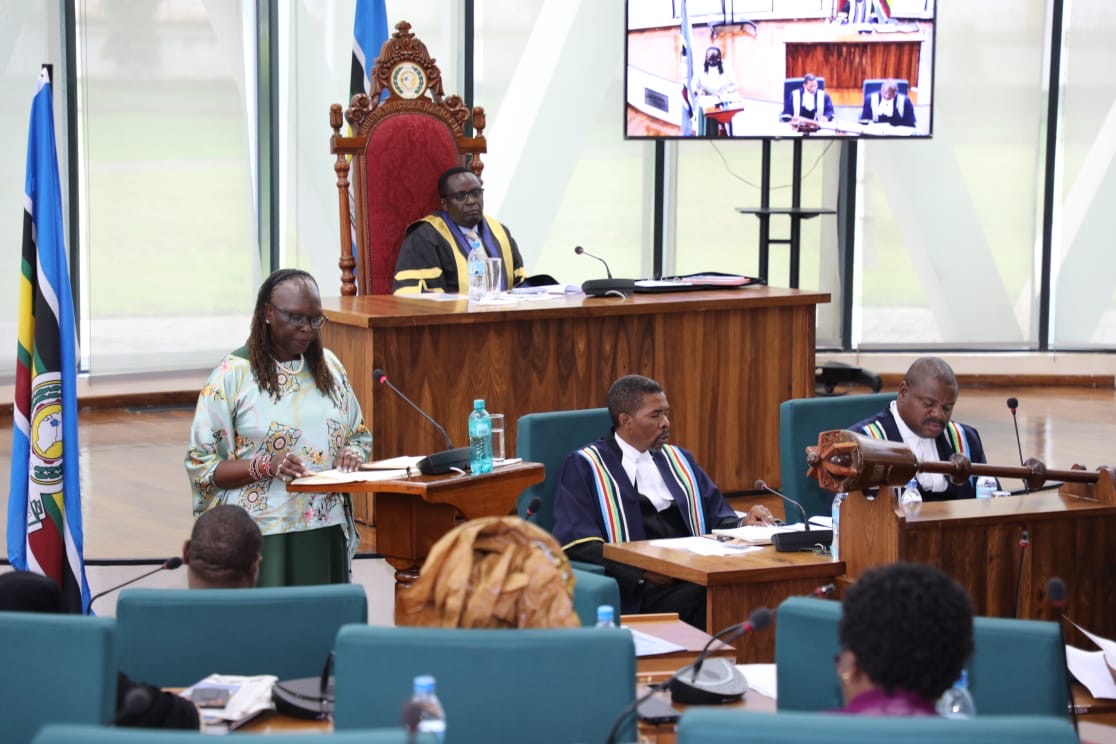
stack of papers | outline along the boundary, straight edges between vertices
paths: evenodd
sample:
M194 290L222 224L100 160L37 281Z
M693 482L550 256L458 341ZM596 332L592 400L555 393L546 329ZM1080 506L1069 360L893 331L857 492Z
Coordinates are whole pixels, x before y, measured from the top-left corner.
M199 688L214 688L226 690L229 694L228 703L222 708L200 708L203 731L207 733L218 733L234 730L266 710L275 710L272 698L272 687L278 681L275 675L244 676L211 674L182 692L181 696L187 699L191 699L193 691Z
M1074 677L1086 687L1095 699L1116 699L1116 642L1093 634L1074 623L1069 621L1102 650L1089 652L1067 645L1066 650L1067 667Z
M712 533L733 538L747 545L772 545L772 536L777 533L790 532L800 532L804 530L804 525L800 523L790 525L765 526L761 525L747 525L740 527L732 528L714 529ZM831 519L822 517L810 517L811 526L816 526L826 529L831 529Z

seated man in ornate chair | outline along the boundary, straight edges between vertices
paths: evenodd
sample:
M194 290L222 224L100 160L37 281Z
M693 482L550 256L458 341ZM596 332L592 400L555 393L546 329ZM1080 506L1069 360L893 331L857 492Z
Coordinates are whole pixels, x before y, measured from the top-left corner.
M369 67L370 91L354 95L348 108L333 103L330 110L331 140L339 199L341 295L390 294L400 249L408 226L439 208L441 194L435 189L439 176L454 166L467 167L478 180L484 166L480 155L486 151L484 110L480 107L468 108L458 95L445 96L440 71L423 43L410 32L410 24L403 20L384 44L374 64ZM342 133L343 122L347 122L352 133ZM467 123L473 128L471 136L465 133Z
M431 292L458 293L467 290L466 282L460 280L467 275L467 257L478 241L489 257L502 258L501 289L509 289L522 283L525 278L522 258L517 245L508 228L490 216L484 215L483 189L479 177L467 168L458 166L445 171L438 180L441 209L408 226L398 259L393 284L393 294L404 295Z

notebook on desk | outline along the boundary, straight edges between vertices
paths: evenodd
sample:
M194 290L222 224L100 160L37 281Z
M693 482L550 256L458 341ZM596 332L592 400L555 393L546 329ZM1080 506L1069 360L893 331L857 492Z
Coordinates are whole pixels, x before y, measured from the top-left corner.
M634 288L635 293L657 293L717 289L765 285L766 283L762 278L718 272L700 272L700 273L655 279L636 280Z

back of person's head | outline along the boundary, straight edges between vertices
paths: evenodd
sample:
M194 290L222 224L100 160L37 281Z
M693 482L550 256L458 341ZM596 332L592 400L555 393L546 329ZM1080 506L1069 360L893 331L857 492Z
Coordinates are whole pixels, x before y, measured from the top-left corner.
M189 540L185 544L183 550L184 562L188 563L188 580L191 588L237 588L254 586L258 575L262 537L258 525L243 508L230 504L220 504L204 512L197 518Z
M545 530L518 517L488 517L465 522L444 535L433 547L416 582L400 592L397 598L397 625L416 626L478 628L547 628L580 626L572 602L574 579L567 558L556 540Z
M61 587L51 578L29 571L13 571L0 576L0 611L49 613L54 614L65 614L67 611Z
M840 645L855 656L856 665L874 685L890 693L898 689L915 693L929 700L936 699L957 680L973 650L973 610L969 595L956 581L937 568L925 564L895 563L865 571L845 593L839 631Z
M619 426L619 416L623 413L632 414L641 409L645 395L664 392L663 387L653 379L638 374L630 374L617 379L611 386L608 392L607 405L613 426Z

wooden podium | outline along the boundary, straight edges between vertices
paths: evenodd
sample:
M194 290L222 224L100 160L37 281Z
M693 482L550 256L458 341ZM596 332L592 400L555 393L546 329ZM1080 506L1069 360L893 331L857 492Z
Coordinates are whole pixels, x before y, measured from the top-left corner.
M418 579L421 565L434 543L463 519L508 515L514 508L516 499L525 488L544 481L544 467L538 463L523 462L498 468L488 475L415 476L393 480L363 481L329 484L328 491L353 493L355 501L360 494L374 495L374 516L376 527L376 549L396 570L397 589ZM288 491L321 492L323 485L290 483Z
M1078 466L1068 470L1048 470L1042 462L1032 459L1017 467L974 463L958 453L949 461L919 461L903 444L868 438L847 430L820 433L817 447L806 448L810 473L826 491L848 491L841 522L840 556L847 566L846 580L853 581L871 567L902 560L935 565L955 578L971 595L977 615L1056 620L1059 612L1046 597L1049 579L1059 577L1068 591L1064 614L1090 631L1111 639L1116 633L1116 559L1111 556L1116 545L1116 471L1107 467L1090 472ZM982 475L1022 479L1033 492L994 499L964 499L899 507L895 487L907 482L917 472L940 472L956 482ZM1048 480L1065 481L1058 492L1036 491ZM1067 629L1067 639L1071 644L1086 641Z

